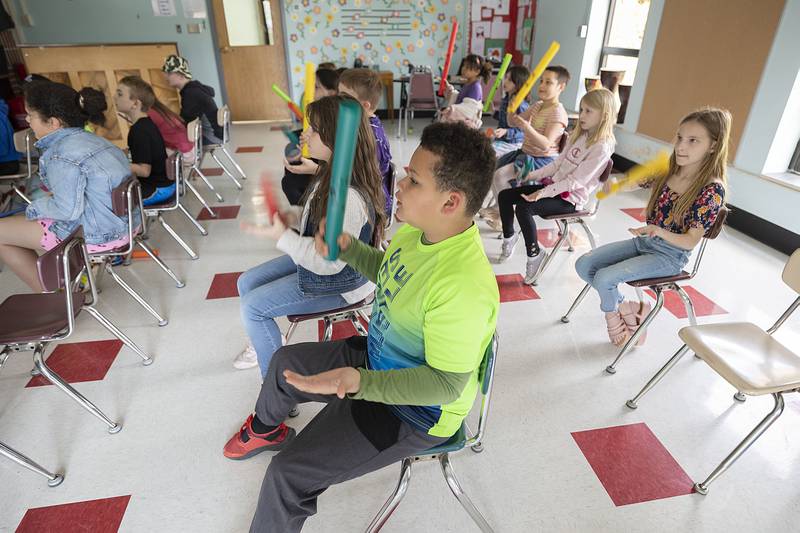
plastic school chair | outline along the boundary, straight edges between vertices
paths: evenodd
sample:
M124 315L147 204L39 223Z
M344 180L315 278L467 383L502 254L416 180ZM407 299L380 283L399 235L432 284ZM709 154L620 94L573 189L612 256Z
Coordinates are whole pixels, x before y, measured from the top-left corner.
M661 380L690 349L738 391L734 397L737 401L744 401L747 395L755 396L771 394L774 400L774 408L734 449L714 470L705 480L694 485L695 491L705 496L711 483L728 469L781 415L784 407L783 395L790 392L800 392L800 356L774 339L773 335L800 305L799 295L770 328L765 331L755 324L748 322L721 323L689 326L681 329L678 334L684 344L650 380L634 398L626 402L627 408L636 409L641 398ZM800 293L800 250L796 250L790 257L782 273L782 280L796 293Z
M450 455L469 447L478 454L483 451L482 441L484 437L491 397L494 373L498 349L498 338L496 333L485 352L481 365L478 378L480 383L481 403L477 433L471 436L465 421L458 430L448 441L418 455L406 458L401 461L401 469L399 481L392 494L366 529L368 533L375 533L381 530L406 494L410 481L412 464L421 461L438 459L444 476L448 486L456 498L482 532L489 533L493 531L483 516L465 493L456 476L450 460Z
M239 190L242 190L242 186L235 176L229 170L216 155L216 150L221 150L233 165L243 180L247 178L241 167L228 149L230 145L231 114L227 105L224 105L218 109L217 117L218 123L222 125L223 129L223 140L222 144L217 144L205 145L203 148L204 153L209 153L214 160L221 167L223 171L234 183Z
M390 161L389 165L389 169L386 174L382 179L391 198L391 208L389 213L386 213L387 217L385 228L387 231L392 226L394 219L394 214L396 210L396 201L395 192L397 180L397 172L396 165Z
M77 316L84 310L141 358L145 367L154 361L97 309L98 295L83 237L83 230L80 226L54 248L38 258L37 268L44 293L12 295L0 304L0 345L6 345L0 353L0 363L4 363L11 352L33 351L34 375L40 374L82 407L107 425L110 434L120 432L122 425L110 419L92 403L48 367L44 359L44 352L50 343L65 340L74 333ZM80 287L82 277L87 281L88 293Z
M26 155L26 161L20 164L20 172L9 175L0 175L0 181L8 180L12 189L26 204L30 204L31 202L27 195L23 192L23 188L20 187L20 183L27 184L31 178L37 165L34 163L32 155L32 131L28 129L15 132L13 136L14 146L17 151Z
M708 241L716 238L721 232L729 210L722 206L712 228L706 232L700 243L691 272L683 271L674 276L659 278L652 278L630 281L628 285L635 288L640 302L644 301L641 287L647 287L656 294L656 303L622 348L615 359L605 370L609 374L616 374L616 366L619 362L635 344L662 308L664 303L664 292L671 290L676 292L682 300L691 325L696 327L697 323L692 302L690 298L678 283L693 279L698 272ZM577 297L567 312L560 320L564 323L568 323L570 315L582 301L591 288L591 284L586 284Z
M201 164L204 154L203 141L200 121L199 118L192 121L187 124L187 136L190 141L194 143L193 151L195 155L194 161L190 168L188 176L186 176L186 186L206 209L214 219L217 215L211 210L210 206L191 183L191 178L195 175L199 176L212 193L216 196L218 202L223 202L224 198L217 191L213 185L201 170Z
M414 117L414 111L419 110L430 110L438 113L439 106L434 85L433 74L428 68L427 70L415 70L410 74L408 99L406 104L401 111L399 120L397 137L399 138L403 122L405 121L405 128L402 129L404 141L407 140L408 130L408 115L410 111L412 121Z
M161 204L145 206L144 210L146 217L155 217L164 229L178 244L189 256L192 260L196 260L199 256L194 251L176 232L164 219L163 214L177 210L183 213L193 224L203 236L207 236L208 232L188 211L183 205L181 199L184 186L182 155L180 152L175 152L168 157L166 163L167 175L175 184L175 195L168 201Z
M547 269L555 256L561 249L565 241L568 243L568 251L573 252L574 248L572 244L569 227L572 223L580 225L586 234L592 250L596 248L596 240L592 230L586 220L595 216L599 207L600 201L595 199L594 205L591 208L567 214L551 215L541 215L542 220L551 220L555 222L559 233L559 238L553 246L551 253L546 256L539 270L529 283L531 285L537 285L538 281ZM600 185L604 184L609 178L613 167L613 161L609 160L602 172L599 178Z
M28 469L45 477L48 481L48 486L55 487L61 484L64 478L62 474L58 474L50 472L28 457L1 442L0 443L0 455L1 455Z
M288 315L287 319L290 325L286 333L286 343L288 344L298 324L308 321L313 321L322 320L324 325L324 331L322 342L326 342L331 340L333 331L333 324L337 322L350 321L353 326L359 335L363 336L367 336L367 331L362 322L369 324L370 318L368 313L371 310L374 299L371 295L370 297L350 305L336 309L322 312L304 314Z

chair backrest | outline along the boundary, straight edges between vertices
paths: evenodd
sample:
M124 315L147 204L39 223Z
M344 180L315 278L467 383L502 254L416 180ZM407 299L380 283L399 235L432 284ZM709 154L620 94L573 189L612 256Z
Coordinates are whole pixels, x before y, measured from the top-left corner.
M561 153L563 152L566 146L569 136L568 132L565 130L562 134L559 139L558 148L558 152Z
M194 151L197 164L199 164L202 159L202 127L199 118L190 121L187 125L187 136L190 141L194 143Z
M785 283L796 292L800 294L800 249L797 249L790 257L785 266L782 274L782 278Z
M16 131L13 135L13 139L15 148L17 152L24 153L29 153L29 139L28 135L31 129L25 129L27 130ZM28 141L26 144L26 140Z
M227 105L224 105L218 108L217 116L217 120L219 124L223 127L223 145L227 145L229 141L230 128L231 122L231 116L230 111Z
M181 180L182 176L182 156L181 152L177 151L168 156L166 162L166 171L168 179L175 181L177 186Z
M72 287L73 284L87 268L88 260L84 254L83 227L79 226L73 232L52 249L46 252L37 259L37 268L40 282L45 292L54 292Z
M432 72L420 72L416 71L411 73L410 78L409 86L408 107L433 109L437 109L437 103Z
M482 398L477 432L472 439L474 441L472 444L478 443L482 440L488 418L488 414L490 402L499 343L497 333L495 333L486 349L479 371L479 380L481 385L481 389Z
M721 233L729 212L728 208L723 205L720 209L713 225L705 234L704 237L708 239L714 239Z
M392 225L393 219L393 214L395 210L395 190L397 175L396 165L390 161L389 165L389 169L383 177L384 184L386 185L386 190L388 191L391 198L391 208L389 213L386 213L387 217L385 228L387 229Z
M604 170L598 178L600 183L605 183L609 178L611 174L613 167L613 160L609 159Z
M123 180L116 188L112 190L112 209L115 214L120 217L127 216L128 220L129 244L127 249L132 250L134 244L134 230L138 227L142 228L137 233L146 234L146 217L142 202L141 189L140 183L136 177L132 175ZM138 212L139 216L139 225L134 221L134 217ZM119 255L117 254L102 254L105 255Z

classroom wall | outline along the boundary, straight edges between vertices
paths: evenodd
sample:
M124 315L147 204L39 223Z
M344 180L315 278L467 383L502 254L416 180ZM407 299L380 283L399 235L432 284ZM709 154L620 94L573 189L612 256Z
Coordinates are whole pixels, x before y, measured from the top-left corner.
M223 101L211 23L206 19L188 19L183 16L181 0L175 0L177 16L161 17L154 16L150 0L9 0L9 6L16 21L21 44L78 44L176 42L180 53L187 58L195 78L214 88L218 105ZM201 33L187 34L186 24L191 22L205 24ZM30 15L33 25L26 24L23 18L23 11ZM177 24L182 25L183 33L176 33ZM211 15L211 6L206 1L207 13Z
M466 49L468 32L467 19L467 1L420 0L283 0L284 18L286 22L287 46L292 95L297 100L303 90L304 64L308 61L315 63L332 62L339 66L352 66L355 58L359 57L365 65L378 65L381 71L391 71L398 75L407 73L407 63L431 66L435 74L443 66L453 19L458 20L459 28L450 74L455 74ZM399 105L399 84L395 93L396 106Z
M744 123L738 155L729 167L729 192L727 200L733 205L795 233L800 233L800 218L796 214L800 199L800 191L761 176L765 161L783 113L787 106L799 66L797 37L796 21L800 19L800 0L786 0L758 82L758 87L748 110L733 117L735 122ZM649 109L645 89L652 79L653 57L659 45L657 41L663 13L671 9L692 9L681 2L666 2L662 0L652 0L642 47L636 81L633 87L625 124L615 130L617 141L616 153L635 162L642 162L653 156L658 150L671 148L668 142L640 132L640 112L655 113L659 109ZM740 73L734 68L732 72L720 73L728 83L734 85L740 81ZM686 56L685 61L705 62L705 54L698 53ZM694 107L685 102L685 113Z

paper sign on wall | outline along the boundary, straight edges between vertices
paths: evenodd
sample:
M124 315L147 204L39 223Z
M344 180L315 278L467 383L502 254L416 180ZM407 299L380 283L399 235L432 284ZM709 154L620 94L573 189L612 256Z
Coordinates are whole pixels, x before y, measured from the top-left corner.
M491 24L491 33L490 35L492 39L505 39L509 37L510 29L510 23L503 21L502 17L496 16L493 20Z
M494 15L510 15L510 0L495 0Z
M176 14L175 0L151 0L151 5L154 16L175 16Z
M492 17L493 9L483 7L481 11L481 18L485 19L489 19Z
M491 23L487 21L480 22L472 22L472 33L471 38L470 53L481 55L484 55L485 51L485 39L488 38L491 30Z

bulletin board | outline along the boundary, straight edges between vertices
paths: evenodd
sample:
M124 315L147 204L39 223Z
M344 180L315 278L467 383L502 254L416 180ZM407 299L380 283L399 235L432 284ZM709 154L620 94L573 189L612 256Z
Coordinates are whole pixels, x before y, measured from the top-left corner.
M500 62L506 53L511 53L513 63L529 65L533 38L534 21L536 10L536 0L471 0L469 16L469 52L493 59L496 62Z
M665 3L637 130L641 133L666 142L671 142L680 118L695 109L707 105L727 108L733 116L729 157L733 160L785 5L785 0L767 0L756 2L748 0L671 0Z

